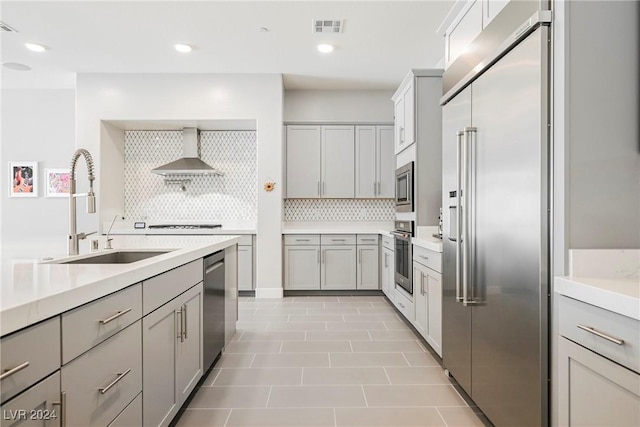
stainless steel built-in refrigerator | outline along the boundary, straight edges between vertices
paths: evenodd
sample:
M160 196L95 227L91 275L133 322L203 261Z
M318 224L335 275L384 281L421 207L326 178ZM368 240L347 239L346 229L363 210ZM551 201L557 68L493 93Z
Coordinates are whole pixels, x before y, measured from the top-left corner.
M496 426L548 426L548 337L550 219L549 39L548 12L538 13L499 43L500 50L491 51L489 57L480 58L472 72L459 79L445 76L445 95L443 99L443 233L444 237L443 365Z

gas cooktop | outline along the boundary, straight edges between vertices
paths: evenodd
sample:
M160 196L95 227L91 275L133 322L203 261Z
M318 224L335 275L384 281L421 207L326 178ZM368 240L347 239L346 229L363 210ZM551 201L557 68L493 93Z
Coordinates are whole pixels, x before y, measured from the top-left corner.
M158 224L156 225L149 225L148 228L151 229L211 229L220 228L222 224Z

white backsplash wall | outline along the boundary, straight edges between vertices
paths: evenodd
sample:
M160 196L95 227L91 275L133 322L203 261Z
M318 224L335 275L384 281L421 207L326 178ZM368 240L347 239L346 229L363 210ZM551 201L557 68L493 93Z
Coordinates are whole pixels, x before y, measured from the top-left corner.
M318 221L393 221L395 218L395 206L394 199L285 199L284 204L284 220L295 222Z
M151 169L182 157L183 148L182 131L144 131L125 131L125 174L124 181L125 217L130 220L140 220L152 222L169 220L207 222L242 221L257 221L257 160L256 131L201 131L200 135L201 159L213 167L223 172L225 176L181 176L192 181L185 185L187 191L182 191L179 185L166 185L162 176L151 173Z

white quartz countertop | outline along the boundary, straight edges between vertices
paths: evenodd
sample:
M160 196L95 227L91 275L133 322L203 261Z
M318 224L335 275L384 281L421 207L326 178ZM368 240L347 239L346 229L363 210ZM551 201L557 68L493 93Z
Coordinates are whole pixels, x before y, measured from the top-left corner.
M24 250L13 250L3 246L2 269L0 295L0 335L4 335L117 291L126 287L217 251L238 243L240 236L114 236L113 250L170 250L170 252L129 264L53 264L41 263L42 252L33 251L32 255L25 256ZM88 255L111 252L103 250L91 254L81 248L81 255L72 258L82 258ZM63 253L48 252L55 260L66 257Z
M575 277L555 277L554 284L554 289L556 293L623 315L640 321L640 279L636 278L609 278Z
M393 229L393 222L313 222L306 223L300 222L284 222L282 228L282 234L382 234L389 235L388 232Z
M427 249L437 252L442 253L443 249L442 239L433 236L438 232L438 226L418 226L416 230L416 236L412 238L412 244Z

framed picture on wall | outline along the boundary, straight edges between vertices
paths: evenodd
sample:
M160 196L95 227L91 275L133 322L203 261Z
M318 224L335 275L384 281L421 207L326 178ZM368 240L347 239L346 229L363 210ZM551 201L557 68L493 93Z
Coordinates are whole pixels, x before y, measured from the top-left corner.
M37 162L33 161L27 161L19 162L15 161L13 162L9 162L9 193L10 197L38 197L38 179Z
M69 196L70 188L70 169L45 169L45 185L46 197L59 197L66 198Z

